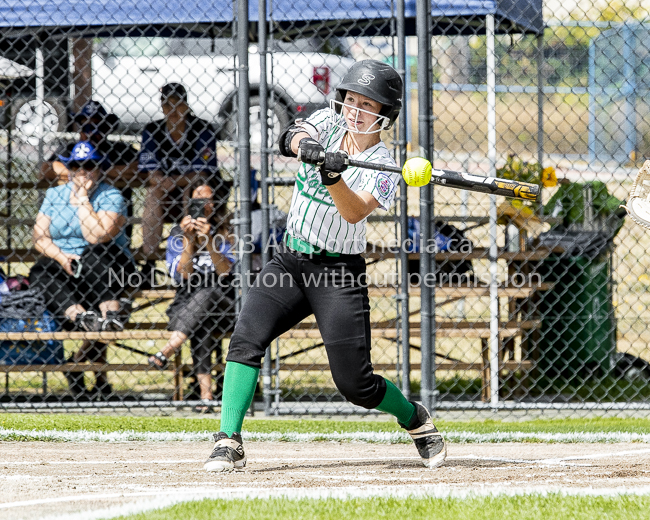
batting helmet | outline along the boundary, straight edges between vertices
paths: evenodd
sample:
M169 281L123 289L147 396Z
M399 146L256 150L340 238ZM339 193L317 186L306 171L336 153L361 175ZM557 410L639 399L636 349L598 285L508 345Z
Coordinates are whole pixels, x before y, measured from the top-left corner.
M386 118L387 122L383 125L383 129L389 129L395 121L402 107L402 93L403 83L401 78L395 69L389 65L376 60L364 60L354 64L345 75L336 90L336 112L340 113L342 104L348 90L361 94L382 104L379 115Z

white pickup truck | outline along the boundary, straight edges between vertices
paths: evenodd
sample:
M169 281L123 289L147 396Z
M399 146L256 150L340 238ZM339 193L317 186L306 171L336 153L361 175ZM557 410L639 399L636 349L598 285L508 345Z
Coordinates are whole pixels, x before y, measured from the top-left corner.
M167 82L180 82L188 89L189 104L197 115L214 123L220 128L220 140L235 139L236 127L237 64L235 42L231 39L139 37L122 37L95 41L92 57L92 97L118 116L126 130L137 133L150 121L162 117L159 88ZM270 41L267 68L271 131L274 138L291 120L326 106L342 76L355 61L338 53L322 52L323 45L345 49L345 42L303 39L290 42ZM37 142L41 119L46 140L50 140L63 130L71 130L68 108L71 104L69 96L46 96L42 109L31 95L23 94L13 105L13 121L19 137ZM260 60L257 46L252 44L249 48L249 66L251 134L251 146L260 145L260 116L259 104Z
M92 59L93 98L103 104L108 111L116 114L124 125L136 130L153 120L162 117L159 88L167 82L181 82L187 88L189 104L196 115L218 124L221 131L220 139L233 139L235 134L237 81L237 65L234 41L229 39L162 38L113 38L104 41L97 47ZM301 42L273 42L274 51L267 58L267 74L269 105L272 109L272 131L275 135L294 118L326 106L342 76L354 61L348 57L314 51L315 45L307 40ZM251 136L254 144L259 135L259 105L260 61L257 46L251 45L249 49L249 71L251 119Z

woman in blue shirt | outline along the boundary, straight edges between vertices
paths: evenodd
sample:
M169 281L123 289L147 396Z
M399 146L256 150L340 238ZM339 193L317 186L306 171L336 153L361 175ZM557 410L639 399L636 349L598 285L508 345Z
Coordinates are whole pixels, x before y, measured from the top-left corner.
M34 247L43 255L30 270L30 285L43 291L49 311L62 320L64 328L88 331L111 331L122 330L123 326L119 319L119 297L125 289L120 282L134 270L133 260L128 248L128 240L124 232L127 212L126 203L118 189L100 181L102 163L104 159L90 142L83 141L75 145L69 158L62 157L71 173L70 180L66 184L48 189L37 217L33 232ZM74 360L79 361L88 356L83 347ZM100 347L95 359L104 357L105 347ZM76 385L76 391L86 390Z
M103 159L91 143L82 141L75 146L66 164L73 174L71 180L66 184L48 189L34 227L34 246L43 256L33 267L30 274L30 282L44 292L52 312L58 317L65 317L78 329L89 331L108 330L119 330L123 328L117 319L119 308L119 297L124 288L117 283L122 279L120 269L128 269L132 262L124 229L126 222L126 203L118 189L99 181L101 174L100 167ZM111 268L115 272L109 277Z

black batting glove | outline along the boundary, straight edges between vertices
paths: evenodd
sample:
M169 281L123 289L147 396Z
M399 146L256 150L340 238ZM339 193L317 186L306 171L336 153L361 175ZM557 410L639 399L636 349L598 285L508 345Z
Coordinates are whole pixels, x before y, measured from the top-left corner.
M344 152L338 152L334 153L326 153L324 162L320 169L321 181L324 186L329 186L338 182L341 178L341 173L347 169L348 165L348 154Z
M325 159L325 151L322 145L312 138L304 138L299 141L297 159L302 162L319 166L322 165Z
M348 168L348 153L340 151L335 153L329 153L329 152L325 154L325 160L323 164L323 168L328 171L337 173L341 173Z

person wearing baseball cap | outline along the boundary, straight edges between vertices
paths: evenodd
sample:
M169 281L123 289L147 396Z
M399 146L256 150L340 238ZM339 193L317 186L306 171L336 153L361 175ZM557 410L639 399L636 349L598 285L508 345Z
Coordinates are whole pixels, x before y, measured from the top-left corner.
M119 299L125 288L111 278L110 273L132 274L135 269L125 229L127 218L126 202L118 189L100 180L106 157L91 141L80 141L73 146L70 155L59 157L69 172L69 182L48 189L38 213L33 231L34 248L43 256L33 265L29 275L30 287L39 289L44 296L48 310L64 324L64 328L86 331L117 331L123 328L119 315L120 307ZM105 361L105 344L86 341L73 356L74 361ZM71 390L77 397L86 393L83 381L83 373L67 374ZM111 391L104 374L97 374L96 392L107 398Z
M120 141L108 141L107 136L115 131L119 124L119 118L114 114L108 113L103 104L90 99L72 119L77 126L80 135L79 140L89 142L106 158L102 168L106 177L113 180L130 180L137 172L136 164L138 153L134 146ZM41 167L42 178L60 183L67 182L69 175L65 159L70 157L73 147L78 143L75 141L62 144L56 151Z
M189 199L188 188L200 179L215 179L223 183L217 164L216 149L217 131L213 124L194 115L188 103L187 89L180 83L170 82L160 87L160 101L164 118L150 123L145 127L142 136L142 144L138 167L140 172L148 176L148 188L145 200L143 216L143 228L146 232L143 238L143 252L149 259L143 269L144 279L151 282L155 272L155 260L151 259L157 251L162 238L163 222L168 221L177 222L183 215L183 201Z

